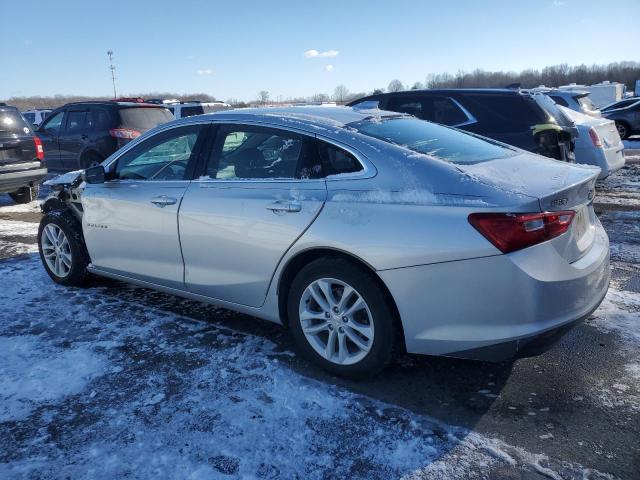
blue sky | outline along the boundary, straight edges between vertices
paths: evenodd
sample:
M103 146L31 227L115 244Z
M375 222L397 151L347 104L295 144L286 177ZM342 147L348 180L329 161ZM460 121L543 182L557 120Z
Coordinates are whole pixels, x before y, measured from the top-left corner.
M65 94L110 95L111 87L106 51L114 50L119 94L150 91L205 92L220 98L256 99L259 90L268 90L273 99L332 92L337 84L345 84L350 91L366 91L385 86L395 77L409 84L424 80L427 74L463 70L518 70L562 63L577 64L607 63L624 60L638 60L640 4L637 0L616 0L615 7L607 1L550 0L524 1L378 1L299 1L118 1L29 1L4 4L0 34L0 99L12 96Z

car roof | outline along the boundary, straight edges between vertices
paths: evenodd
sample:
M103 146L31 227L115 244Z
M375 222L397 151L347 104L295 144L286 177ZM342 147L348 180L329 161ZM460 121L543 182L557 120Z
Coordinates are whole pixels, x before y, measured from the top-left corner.
M213 120L246 121L256 121L277 125L290 126L293 122L300 128L311 131L317 126L330 127L341 127L373 117L377 118L407 116L396 112L389 112L375 109L371 110L362 110L346 106L334 107L308 106L293 106L285 107L251 108L228 110L208 114L189 117L181 120L186 122L193 121L201 121L204 117Z
M64 105L63 107L72 106L94 105L109 106L139 107L143 107L147 108L151 107L158 108L163 108L164 105L148 103L136 102L128 102L104 101L91 101L71 102Z
M388 92L380 94L374 94L370 96L384 96L401 95L424 94L450 94L448 95L469 93L480 94L497 94L495 93L513 95L522 93L518 89L498 88L449 88L447 89L425 89L405 90L397 92Z

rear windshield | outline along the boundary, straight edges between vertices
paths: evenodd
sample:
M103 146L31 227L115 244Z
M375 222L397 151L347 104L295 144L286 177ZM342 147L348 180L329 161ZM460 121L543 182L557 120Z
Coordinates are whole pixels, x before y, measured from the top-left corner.
M146 131L158 125L165 123L174 119L173 115L166 108L146 107L131 107L119 109L120 114L123 126L129 128L142 132Z
M186 117L203 114L204 110L202 106L198 105L199 106L194 106L182 107L181 111L181 115L183 118Z
M595 111L598 109L595 105L591 100L588 95L586 96L579 97L578 96L577 101L583 109L590 111Z
M428 155L446 161L459 164L470 164L513 155L515 151L505 146L447 127L413 118L392 118L384 120L366 120L349 125L361 133L391 143L405 147L415 152Z
M11 133L28 134L30 133L30 129L20 113L16 110L0 110L0 132L5 133Z

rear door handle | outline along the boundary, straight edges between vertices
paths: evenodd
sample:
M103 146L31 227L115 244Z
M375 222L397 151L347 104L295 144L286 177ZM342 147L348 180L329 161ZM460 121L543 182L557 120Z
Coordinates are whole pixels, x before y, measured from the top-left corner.
M277 201L266 206L267 209L273 211L274 213L283 212L283 213L288 212L301 212L301 204L297 202L290 202Z
M162 196L155 197L151 199L151 203L161 208L162 208L168 205L172 205L177 203L177 199L173 197L169 197L165 195L160 195Z

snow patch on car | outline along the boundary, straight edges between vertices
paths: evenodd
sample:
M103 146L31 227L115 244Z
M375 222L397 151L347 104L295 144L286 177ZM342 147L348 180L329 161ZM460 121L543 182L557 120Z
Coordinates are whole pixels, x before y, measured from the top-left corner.
M388 204L433 205L464 206L485 207L489 205L486 201L481 198L469 196L434 193L427 190L417 189L408 189L399 191L383 190L361 191L343 191L334 193L330 199L335 202Z

